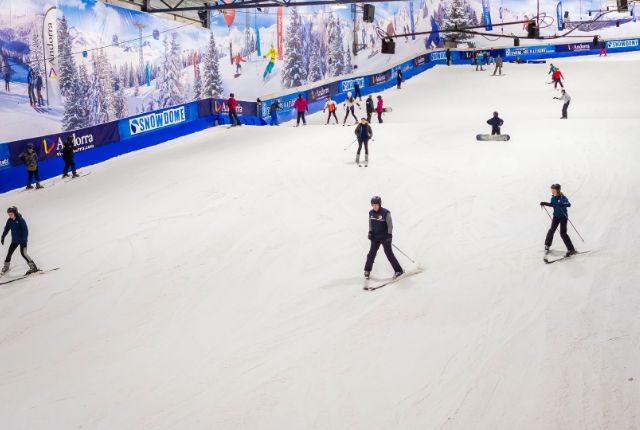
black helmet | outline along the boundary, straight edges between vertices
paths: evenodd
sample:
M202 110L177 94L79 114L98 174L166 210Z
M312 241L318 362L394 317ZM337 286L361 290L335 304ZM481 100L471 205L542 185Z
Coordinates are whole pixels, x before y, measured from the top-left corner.
M230 97L234 97L234 93L230 93Z
M26 145L27 149L32 149L34 148L34 144L33 143L29 143Z
M382 97L379 95L376 97L379 99Z
M18 210L16 206L12 206L7 209L7 213L12 213L17 216L18 214Z
M552 189L561 190L561 185L559 184L552 184L550 188Z
M380 196L373 196L371 199L371 204L377 204L381 205L382 201Z

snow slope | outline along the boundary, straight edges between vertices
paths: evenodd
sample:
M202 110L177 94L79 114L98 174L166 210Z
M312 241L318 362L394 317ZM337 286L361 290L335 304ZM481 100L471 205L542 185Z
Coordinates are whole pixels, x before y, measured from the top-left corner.
M353 165L352 127L323 126L324 117L313 114L307 127L212 129L85 169L93 174L71 183L49 183L42 192L1 194L0 207L17 204L30 224L30 253L42 267L62 270L0 287L0 421L6 429L632 429L640 428L640 292L638 285L640 182L638 131L640 82L620 79L640 66L640 54L558 60L573 99L567 122L559 120L560 106L548 81L546 65L505 65L505 77L492 77L468 67L438 67L383 95L394 111L382 126L375 123L369 168ZM394 213L394 243L418 261L425 271L376 292L362 292L361 272L367 250L367 213L373 193ZM593 252L549 266L542 263L543 238L549 221L538 205L557 181L574 204L569 213L587 243L569 230L577 248ZM508 143L474 141L494 109L499 111L512 138ZM380 252L373 274L388 277L392 270ZM18 255L10 277L26 270ZM555 238L555 255L564 251L559 237ZM399 255L406 270L413 267Z

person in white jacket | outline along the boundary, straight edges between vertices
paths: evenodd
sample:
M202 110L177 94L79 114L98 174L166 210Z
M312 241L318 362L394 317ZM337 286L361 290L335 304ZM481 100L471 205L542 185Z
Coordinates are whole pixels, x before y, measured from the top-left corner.
M360 109L360 105L355 99L352 95L351 92L347 92L347 97L345 101L346 114L343 122L343 126L345 125L350 113L352 115L355 121L354 125L358 124L358 120L354 113L355 105L357 105Z
M557 99L563 101L562 114L561 120L562 119L567 119L568 117L567 110L571 100L571 98L567 92L566 94L566 90L562 89L562 96L560 97L554 97L554 99Z

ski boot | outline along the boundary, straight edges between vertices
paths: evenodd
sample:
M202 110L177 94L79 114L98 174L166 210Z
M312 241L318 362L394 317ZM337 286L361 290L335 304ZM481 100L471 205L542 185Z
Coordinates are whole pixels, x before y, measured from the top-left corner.
M25 274L25 276L28 275L38 272L39 270L35 264L34 262L29 262L29 269Z
M26 187L27 191L29 189L33 189L34 187L30 184Z
M549 254L550 252L550 246L546 246L545 244L545 252L544 250L545 256Z
M75 173L73 173L72 178L76 178L80 176L79 174Z
M370 277L370 272L368 271L364 271L364 278L368 280Z
M368 165L368 154L365 154L365 167L369 166Z
M571 256L576 254L578 253L577 250L573 249L575 250L569 250L565 255L565 257L571 257Z
M9 271L10 266L10 262L4 262L4 264L0 272L0 276L5 274L5 273Z
M34 188L39 189L45 188L39 183L40 182L36 183L36 187Z
M359 165L360 164L359 162L360 156L361 155L357 154L355 159L355 163Z
M68 173L64 173L61 178L63 179L69 177Z
M402 270L395 272L393 276L393 279L397 279L399 277L404 274L404 271Z

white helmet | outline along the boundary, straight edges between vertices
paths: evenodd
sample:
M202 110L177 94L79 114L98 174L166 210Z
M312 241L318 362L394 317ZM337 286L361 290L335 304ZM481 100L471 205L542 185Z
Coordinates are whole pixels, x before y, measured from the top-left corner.
M351 91L350 93L349 91L347 94L347 97L351 97L352 95Z

